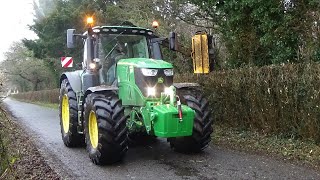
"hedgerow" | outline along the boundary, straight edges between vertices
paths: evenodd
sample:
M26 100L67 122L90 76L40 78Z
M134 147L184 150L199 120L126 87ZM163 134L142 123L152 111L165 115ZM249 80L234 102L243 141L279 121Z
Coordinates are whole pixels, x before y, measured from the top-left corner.
M21 93L15 94L13 94L10 96L16 99L27 101L36 102L51 103L55 104L59 103L59 89L55 89L51 90L33 91Z
M220 123L235 128L258 131L262 133L281 135L292 138L309 139L319 143L320 141L320 86L320 64L316 63L305 63L301 64L289 64L277 66L253 67L243 68L235 70L230 70L215 72L205 75L196 76L191 74L180 75L176 76L176 81L185 82L198 82L203 86L205 93L208 97L212 107L214 118L216 123Z

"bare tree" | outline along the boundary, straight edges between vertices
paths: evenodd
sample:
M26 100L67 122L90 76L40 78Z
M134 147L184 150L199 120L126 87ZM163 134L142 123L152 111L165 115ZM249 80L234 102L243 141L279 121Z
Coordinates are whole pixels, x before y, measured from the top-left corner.
M5 53L5 60L2 64L2 71L7 75L9 80L13 84L19 87L20 90L23 91L33 90L34 91L39 90L45 88L49 88L55 85L51 86L52 78L48 69L45 65L43 60L38 59L34 58L31 52L24 47L22 43L16 42L11 47L9 51Z
M5 97L6 95L5 81L6 82L5 74L0 71L0 104Z

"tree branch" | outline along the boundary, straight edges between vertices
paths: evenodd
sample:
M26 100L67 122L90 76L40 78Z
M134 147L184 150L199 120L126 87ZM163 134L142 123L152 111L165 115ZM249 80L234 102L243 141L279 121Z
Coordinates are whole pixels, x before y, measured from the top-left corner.
M188 24L198 27L209 28L213 28L211 25L210 27L208 26L200 25L193 22L189 20L189 21L185 19L180 16L177 16L178 18Z

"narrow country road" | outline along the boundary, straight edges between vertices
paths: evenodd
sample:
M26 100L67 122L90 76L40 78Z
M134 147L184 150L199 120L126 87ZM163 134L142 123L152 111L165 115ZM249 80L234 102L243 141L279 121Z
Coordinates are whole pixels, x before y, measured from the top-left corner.
M185 155L173 152L170 148L166 141L161 139L151 145L134 147L130 147L126 157L123 162L112 165L100 167L93 164L89 159L85 148L68 148L64 146L61 138L58 114L58 110L43 107L31 104L15 101L7 98L4 102L7 107L27 131L30 132L40 151L48 161L51 166L66 179L134 179L138 180L149 179L199 179L203 180L210 179L320 179L320 173L314 170L284 162L261 156L232 151L222 148L212 146L206 149L204 153L193 155Z

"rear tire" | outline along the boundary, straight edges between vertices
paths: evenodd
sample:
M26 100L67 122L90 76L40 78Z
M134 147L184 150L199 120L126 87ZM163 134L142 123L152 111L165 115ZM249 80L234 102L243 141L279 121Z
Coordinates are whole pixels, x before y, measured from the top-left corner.
M59 98L60 102L59 105L59 109L60 125L61 129L62 139L64 143L67 147L75 147L80 146L84 144L84 139L83 135L78 133L77 129L78 125L78 111L77 100L75 92L73 91L69 82L68 79L64 79L61 83L60 94Z
M127 120L128 116L125 116L123 107L119 99L116 94L112 93L107 96L105 95L92 93L87 96L85 100L84 109L84 128L85 138L87 149L89 156L93 163L98 165L111 164L116 162L122 160L126 153L128 149L128 141L127 137L128 131L126 125Z
M194 89L182 89L177 91L178 96L180 97L181 103L188 106L195 111L195 115L193 128L193 132L192 136L185 137L169 138L168 140L172 148L177 152L190 153L200 152L206 148L211 140L211 135L213 131L212 125L213 121L211 117L211 113L209 107L208 101L203 96L201 91Z

